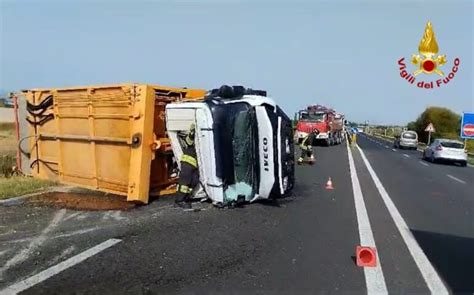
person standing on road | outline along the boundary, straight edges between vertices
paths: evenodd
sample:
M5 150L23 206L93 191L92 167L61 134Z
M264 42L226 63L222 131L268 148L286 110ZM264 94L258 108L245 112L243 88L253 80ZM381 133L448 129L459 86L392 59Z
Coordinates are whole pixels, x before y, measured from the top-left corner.
M311 161L314 161L314 156L312 150L312 146L316 139L319 132L316 128L314 128L311 133L310 133L304 137L300 145L301 152L301 156L298 159L298 163L300 163L301 164L304 160L305 155L306 157L310 158Z
M176 205L184 209L191 209L191 196L194 188L199 182L199 173L195 147L195 125L194 122L191 126L189 131L184 140L183 149L183 154L180 161L181 169L178 182L177 191Z

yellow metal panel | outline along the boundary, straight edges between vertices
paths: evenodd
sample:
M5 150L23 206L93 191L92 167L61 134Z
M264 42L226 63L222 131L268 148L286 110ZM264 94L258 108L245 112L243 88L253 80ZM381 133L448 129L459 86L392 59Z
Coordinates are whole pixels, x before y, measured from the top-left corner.
M27 101L36 106L52 95L54 104L43 113L54 114L54 119L40 125L29 125L29 135L30 161L33 166L32 175L39 178L57 180L65 183L127 196L127 200L147 203L149 195L161 195L174 192L173 186L177 179L169 176L172 156L169 141L166 134L164 110L167 103L182 100L198 100L204 97L206 90L178 88L156 85L131 84L86 86L49 89L24 90ZM29 115L30 119L36 122L38 117Z

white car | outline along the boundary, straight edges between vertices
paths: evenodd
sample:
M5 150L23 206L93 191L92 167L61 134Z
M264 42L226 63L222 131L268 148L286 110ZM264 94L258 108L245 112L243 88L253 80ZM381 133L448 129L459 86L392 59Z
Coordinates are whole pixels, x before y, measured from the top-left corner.
M402 149L404 149L404 148L417 150L418 144L418 136L416 132L407 130L402 132L401 135L395 137L394 146L394 147Z
M467 151L464 147L464 143L457 140L443 139L436 139L431 145L424 150L423 154L423 158L434 162L441 160L450 162L459 163L464 167L467 165Z

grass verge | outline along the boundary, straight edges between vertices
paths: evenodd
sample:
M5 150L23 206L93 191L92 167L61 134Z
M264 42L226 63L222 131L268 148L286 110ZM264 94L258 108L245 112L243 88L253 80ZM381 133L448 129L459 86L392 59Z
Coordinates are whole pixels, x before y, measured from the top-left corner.
M14 197L20 196L38 191L57 184L53 182L37 179L31 177L17 176L7 178L0 178L0 199L6 199Z
M16 144L15 129L15 125L14 123L10 123L0 122L0 156L3 155L14 155L16 151Z
M468 157L468 163L472 165L474 165L474 157Z

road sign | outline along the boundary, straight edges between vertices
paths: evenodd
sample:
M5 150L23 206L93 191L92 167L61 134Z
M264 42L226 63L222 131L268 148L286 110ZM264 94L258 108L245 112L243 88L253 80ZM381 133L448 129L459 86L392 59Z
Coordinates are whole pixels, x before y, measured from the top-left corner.
M424 131L429 132L436 132L434 127L432 123L429 123L429 124L425 129Z
M474 113L463 113L463 115L461 123L461 137L467 139L474 139Z
M432 123L430 122L428 126L425 129L425 131L429 133L428 137L428 141L427 145L430 145L431 143L431 133L436 131L435 130L435 129Z

